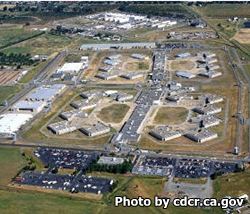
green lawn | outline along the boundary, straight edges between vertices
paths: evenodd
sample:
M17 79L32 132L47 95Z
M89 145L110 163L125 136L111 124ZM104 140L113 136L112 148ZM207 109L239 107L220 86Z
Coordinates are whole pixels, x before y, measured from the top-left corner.
M20 149L2 148L0 146L0 166L1 170L0 177L0 185L4 185L8 184L11 180L22 167L23 165L24 167L25 162L24 158L21 155Z

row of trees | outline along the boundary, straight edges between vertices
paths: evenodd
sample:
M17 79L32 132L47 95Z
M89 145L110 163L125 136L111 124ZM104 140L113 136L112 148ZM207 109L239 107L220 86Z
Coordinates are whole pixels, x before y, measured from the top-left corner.
M94 171L105 172L114 173L118 173L123 174L132 170L132 163L129 159L129 161L125 160L122 164L113 165L103 164L94 163L90 166L88 170L89 172Z
M34 61L32 59L30 54L13 53L7 54L0 52L0 66L19 66L19 67L23 65L30 65L34 64Z

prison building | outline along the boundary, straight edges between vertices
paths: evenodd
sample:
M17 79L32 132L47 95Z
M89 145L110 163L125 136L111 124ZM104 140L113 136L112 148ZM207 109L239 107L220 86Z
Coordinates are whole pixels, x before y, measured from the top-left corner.
M79 129L82 132L88 136L95 137L93 136L98 136L110 132L110 127L107 126L100 122L97 122L97 123L89 125L86 125Z
M86 91L81 93L80 95L82 98L90 100L95 98L100 97L102 96L102 92L97 91L93 90L89 90L91 91Z
M157 139L162 141L166 141L174 139L182 136L182 132L177 130L176 131L171 129L170 127L166 126L159 126L155 128L148 133Z
M120 61L118 60L122 57L121 56L120 54L115 54L117 55L111 55L106 57L106 59L116 61Z
M208 65L209 71L211 71L212 69L212 71L216 70L220 68L220 66L218 65L210 64L212 65Z
M216 54L215 53L207 52L203 52L202 54L204 58L211 58L216 57Z
M42 101L36 101L24 100L20 100L11 107L10 106L10 110L16 112L21 112L19 111L26 112L24 111L29 112L38 113L42 111L43 109L47 104L46 102Z
M193 110L198 113L201 114L206 115L210 115L219 113L223 110L221 109L223 108L212 105L206 105L208 106L200 107L195 107Z
M186 134L185 133L185 137L186 137L196 142L203 143L217 138L218 136L218 134L211 131L207 129L202 129L204 130L196 131L192 131Z
M135 42L133 43L114 43L92 44L85 44L81 45L80 50L100 50L117 49L125 49L142 48L149 48L151 49L156 48L156 43L152 42Z
M120 62L120 60L114 60L106 59L102 62L105 64L109 66L115 66L119 64Z
M101 156L97 163L99 164L112 165L116 165L124 163L124 158L116 157Z
M113 66L107 65L102 67L101 68L100 66L99 71L104 72L111 72L113 68Z
M142 78L143 77L143 73L139 72L129 72L131 73L126 73L121 75L121 77L129 80L134 80L135 79Z
M27 95L25 99L27 100L36 101L43 101L50 102L66 88L66 85L62 84L56 84L52 85L43 85L39 87L38 87L32 91Z
M86 100L77 100L79 101L75 101L71 103L71 106L77 109L82 110L86 110L95 108L97 104L97 102Z
M182 59L190 57L192 55L188 52L184 53L181 53L176 55L175 57L178 58L182 58Z
M218 62L217 58L208 58L206 61L207 64L213 64L217 62Z
M135 53L131 55L132 58L140 60L144 60L145 58L145 56L141 54L139 54Z
M193 96L181 95L174 95L172 96L168 96L165 98L169 101L174 102L178 104L184 101L186 101L193 100Z
M191 79L196 77L196 75L191 73L192 72L184 71L177 71L176 74L177 77L186 78L187 79Z
M125 93L119 92L118 92L116 97L115 100L121 102L127 101L133 99L133 95Z
M209 116L202 117L200 124L201 127L207 128L215 126L220 124L221 121L222 120L212 115L207 115Z
M60 135L72 132L78 129L77 128L77 127L69 122L67 121L62 121L58 122L48 125L48 129L52 131L54 133L58 135Z
M210 70L208 71L202 71L198 74L201 76L209 78L214 78L218 77L222 75L222 72L212 71L214 70Z
M223 102L224 98L221 96L220 96L213 94L206 94L202 96L203 98L204 100L205 98L205 103L213 104Z
M118 77L118 74L114 74L102 72L98 73L95 77L105 80L109 80L114 79Z
M81 118L85 118L89 116L88 115L86 112L81 111L77 109L74 110L63 112L60 114L60 117L68 121L72 121L73 119L77 117Z

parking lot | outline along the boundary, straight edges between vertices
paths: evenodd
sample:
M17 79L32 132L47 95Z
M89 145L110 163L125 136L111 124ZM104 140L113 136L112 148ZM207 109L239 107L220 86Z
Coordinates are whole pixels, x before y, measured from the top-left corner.
M225 174L235 172L237 168L237 162L215 161L207 159L195 158L183 158L153 157L149 157L141 156L136 164L133 169L133 173L145 175L146 174L162 176L170 176L169 174L163 173L161 174L156 172L152 174L153 169L159 169L163 170L167 168L172 169L172 176L179 178L205 178L210 176L215 173Z
M62 168L80 170L85 171L93 161L97 160L98 156L98 152L85 152L81 151L69 150L45 148L39 148L34 152L35 156L42 160L43 164L47 167L50 168L58 168L56 169Z

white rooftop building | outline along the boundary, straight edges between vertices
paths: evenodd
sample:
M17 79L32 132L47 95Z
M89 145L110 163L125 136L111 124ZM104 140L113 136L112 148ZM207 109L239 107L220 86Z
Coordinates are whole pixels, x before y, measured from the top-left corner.
M8 113L6 114L0 115L0 134L13 134L17 132L20 128L23 125L30 120L33 116L32 114L20 113L14 114L16 113Z

